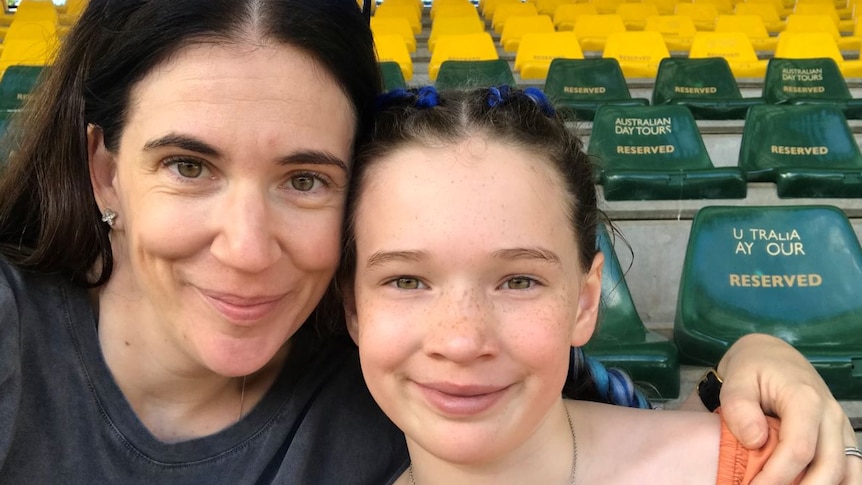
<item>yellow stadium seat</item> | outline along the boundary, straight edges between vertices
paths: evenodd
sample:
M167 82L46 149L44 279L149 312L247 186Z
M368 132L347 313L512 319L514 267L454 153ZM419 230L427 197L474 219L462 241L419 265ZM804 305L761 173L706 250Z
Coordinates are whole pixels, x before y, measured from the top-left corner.
M436 80L440 67L445 60L467 60L471 61L482 60L494 60L499 58L496 47L490 34L486 32L481 33L441 36L438 40L428 66L429 80Z
M396 34L402 36L409 52L414 53L417 47L416 40L409 22L407 19L399 17L375 17L371 18L370 26L374 37L389 34Z
M704 3L689 3L683 2L677 4L675 11L676 15L682 15L690 17L698 31L710 31L714 30L715 23L718 13L716 6L712 4Z
M626 30L622 20L618 15L580 15L576 21L573 31L576 36L583 51L604 51L607 38L611 33L621 32L625 32Z
M408 20L415 36L421 32L421 11L409 5L392 4L385 2L378 7L374 16L375 17L398 17Z
M515 3L511 4L504 4L497 7L492 18L492 27L495 33L502 34L505 23L508 18L514 16L521 16L538 15L535 5L530 3Z
M574 32L564 32L540 33L531 33L523 36L515 58L515 71L520 73L522 79L546 79L552 60L558 58L583 59L584 56Z
M460 17L473 16L478 19L481 19L479 12L472 4L467 3L465 4L457 4L443 5L437 8L436 10L432 9L431 14L432 25L437 19L452 17Z
M670 51L683 51L688 52L696 30L693 20L689 17L680 15L658 15L647 18L644 30L659 32L665 40L665 44Z
M643 0L644 3L652 4L656 6L660 15L672 15L679 0Z
M535 16L514 16L507 19L505 26L501 35L501 44L506 52L517 52L522 38L525 34L532 33L551 33L555 32L552 20L548 15L537 15Z
M575 4L565 4L558 7L553 17L554 25L558 31L562 31L573 30L577 19L581 15L597 15L598 12L594 5L587 3L579 3Z
M785 32L823 32L829 34L834 40L840 50L859 50L860 46L859 39L854 37L842 37L832 18L827 15L802 14L794 13L787 17Z
M374 37L375 46L378 62L396 62L401 68L404 79L408 81L412 79L413 75L413 63L408 49L401 35L397 34L384 34Z
M777 33L783 31L785 27L784 21L780 18L775 6L769 3L762 3L747 2L736 4L734 12L735 15L756 15L760 17L768 33Z
M797 0L794 5L794 7L807 4L831 4L841 20L845 20L854 18L854 12L855 0Z
M51 64L54 55L59 45L56 22L40 21L16 20L10 26L0 54L0 74L10 65L37 66L45 66Z
M558 7L562 5L569 4L574 4L576 0L537 0L536 5L538 13L544 15L554 16Z
M431 30L427 43L429 52L433 53L438 39L444 35L454 35L476 33L480 33L484 32L485 26L484 22L479 18L472 16L466 17L440 17L432 23Z
M862 61L856 60L849 61L845 60L833 38L830 34L823 32L785 32L780 34L776 50L775 57L780 58L800 59L811 58L831 58L836 62L845 78L862 76Z
M613 33L608 36L606 45L602 55L603 58L613 58L618 61L623 72L627 78L655 78L661 60L671 56L660 33L654 32L640 31L642 32L619 32Z
M624 24L629 31L636 30L644 30L647 17L659 15L658 9L655 5L648 3L622 3L617 7L616 14L622 18Z
M714 5L719 15L722 14L732 14L734 6L733 0L691 0L695 3L706 3Z
M737 78L763 78L767 67L767 61L758 59L754 48L746 35L740 32L698 32L694 37L689 55L690 58L722 57L726 59L732 71Z
M840 32L853 32L856 21L852 19L842 20L838 12L833 3L809 3L804 2L795 4L793 14L814 15L826 15L832 20Z
M497 7L506 4L521 3L521 0L485 0L480 2L480 9L483 17L487 20L492 19Z
M756 51L774 52L777 44L777 37L770 36L760 16L754 15L720 15L716 22L715 32L742 32L748 37L752 45Z
M478 13L478 9L468 0L440 0L432 2L430 10L430 18L433 20L439 10L443 7L455 6L457 7L461 6L466 5L472 8Z
M615 14L618 6L626 0L588 0L588 4L589 3L595 6L599 14Z
M779 17L783 19L792 12L793 3L791 1L790 5L786 5L783 0L745 0L745 3L761 3L765 4L772 5Z

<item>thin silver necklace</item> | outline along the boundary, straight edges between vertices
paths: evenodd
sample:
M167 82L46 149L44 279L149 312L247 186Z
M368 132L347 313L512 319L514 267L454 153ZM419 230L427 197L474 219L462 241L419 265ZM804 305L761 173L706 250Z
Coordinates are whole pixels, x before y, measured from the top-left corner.
M246 380L247 376L243 376L242 381L241 393L241 397L239 409L239 413L237 418L237 422L238 422L242 419L244 406L244 396L246 384Z
M570 484L575 485L576 470L578 450L576 436L568 408L564 403L564 408L573 443L573 452L570 479ZM416 485L412 464L412 461L408 468L408 474L411 485Z

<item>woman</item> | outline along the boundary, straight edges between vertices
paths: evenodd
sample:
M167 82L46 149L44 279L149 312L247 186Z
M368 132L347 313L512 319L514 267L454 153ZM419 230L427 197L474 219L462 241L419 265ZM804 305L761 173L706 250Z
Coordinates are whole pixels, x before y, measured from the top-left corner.
M393 483L401 485L458 483L462 484L579 483L667 485L748 485L777 444L778 423L774 423L768 446L749 453L716 417L705 413L651 412L586 402L582 399L610 401L597 390L630 388L632 384L597 386L607 376L586 366L581 352L573 360L569 350L585 345L595 329L600 305L604 256L595 245L600 219L591 165L579 142L537 88L522 91L504 86L438 94L433 87L389 92L384 99L370 144L359 148L347 205L346 241L341 276L349 330L359 349L363 375L375 401L405 433L412 462ZM857 483L862 477L862 461L848 455L855 472L844 483Z
M71 32L10 140L14 146L0 189L0 483L105 482L142 483L382 483L407 459L403 436L378 409L364 387L352 343L331 331L343 325L338 308L326 290L337 265L342 208L354 144L367 136L379 83L369 29L352 0L93 0ZM816 390L812 398L798 402L783 390L766 407L794 402L804 410L792 412L805 427L794 441L813 454L817 441L840 447L843 413L819 409L830 394L810 367L800 375L781 372L787 364L764 361L744 349L726 370L727 385L760 382L751 369L761 369L793 389ZM735 402L748 407L773 388L751 390ZM811 459L790 457L777 466L802 469ZM749 408L738 425L766 426Z

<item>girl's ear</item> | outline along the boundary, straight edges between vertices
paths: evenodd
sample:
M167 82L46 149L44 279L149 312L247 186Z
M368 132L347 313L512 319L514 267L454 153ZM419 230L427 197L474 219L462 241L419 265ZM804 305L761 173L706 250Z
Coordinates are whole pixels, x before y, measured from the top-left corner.
M604 260L604 255L599 251L594 258L590 269L583 281L580 291L578 305L578 311L575 324L572 331L572 346L580 347L587 343L594 333L597 322L601 299L602 287L602 275Z
M340 292L342 296L345 313L346 323L348 332L355 343L359 344L358 333L358 322L353 283L352 281L343 282L342 280L339 284Z
M88 162L90 177L95 199L101 213L109 208L117 212L122 212L119 202L117 187L116 170L116 161L114 155L108 151L104 144L104 136L102 130L98 126L90 124L87 129ZM122 217L117 222L117 226L113 226L111 230L117 230L122 221Z

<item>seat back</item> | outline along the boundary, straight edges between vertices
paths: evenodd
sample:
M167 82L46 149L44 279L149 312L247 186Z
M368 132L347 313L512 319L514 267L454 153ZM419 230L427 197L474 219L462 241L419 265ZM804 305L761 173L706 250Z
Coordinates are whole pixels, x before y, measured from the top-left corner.
M643 30L645 26L647 17L659 15L658 7L654 4L641 2L642 3L634 3L626 2L618 6L615 13L621 17L627 30Z
M416 51L416 40L409 22L406 18L398 17L372 17L370 25L372 33L375 37L388 34L397 34L403 37L406 46L411 53Z
M0 111L18 110L25 101L27 97L34 87L43 69L43 66L24 66L14 65L7 68L0 79Z
M465 16L463 17L441 17L435 20L432 24L427 44L430 54L434 52L437 40L444 35L456 35L480 33L484 32L485 26L481 19L473 16Z
M515 59L515 71L520 73L521 79L545 79L551 64L553 60L558 58L583 59L584 56L574 34L568 32L538 33L525 34L521 41Z
M862 250L847 217L837 208L827 206L713 207L702 208L694 218L688 242L678 296L674 335L683 363L714 365L729 345L743 335L754 332L768 333L782 338L802 351L823 375L838 399L859 399L862 394L862 374L857 371L862 359L862 274Z
M573 30L583 51L602 51L605 49L607 38L611 33L627 31L621 17L615 14L601 14L595 15L583 14L578 16L575 22Z
M402 36L398 34L382 34L374 37L375 48L378 62L395 62L400 66L404 79L408 80L412 79L413 73L413 65L410 53Z
M776 58L791 58L795 59L806 58L818 58L827 57L833 59L840 66L844 59L836 43L833 35L825 32L789 32L785 31L780 34L775 54Z
M457 17L473 17L477 19L480 19L479 11L473 5L466 1L457 3L444 5L437 5L436 2L432 4L430 15L432 23L442 18Z
M551 18L546 15L532 15L530 16L513 16L509 17L505 24L500 40L503 47L506 52L517 52L521 41L524 35L531 33L554 33L555 31Z
M569 4L574 4L575 0L536 0L536 7L539 14L543 15L547 15L553 17L558 7L562 5Z
M656 16L651 16L646 19L644 30L657 32L661 34L669 50L682 50L687 51L690 49L691 43L696 32L696 28L692 19L689 17L681 15L660 15Z
M784 22L780 17L774 5L767 3L758 3L750 2L741 2L736 4L734 10L734 14L738 16L745 15L754 15L758 16L762 19L764 26L768 32L777 32L784 29Z
M596 161L598 167L603 170L655 170L666 171L711 169L713 166L692 114L686 107L675 105L624 107L605 105L597 109L588 146L588 152Z
M496 47L492 38L488 31L479 33L441 36L438 40L428 65L429 79L433 81L437 79L438 73L443 62L450 60L466 60L470 61L487 60L495 60L499 58Z
M503 85L515 85L514 77L507 61L503 59L474 61L447 60L442 63L435 84L438 89L442 90L446 89L480 87Z
M560 59L552 60L543 91L553 103L558 104L575 101L594 101L631 99L631 95L619 65L615 59L595 58L577 59Z
M391 17L404 18L409 22L415 36L421 32L421 7L405 4L400 4L393 2L384 2L375 11L374 17Z
M841 101L851 100L851 94L838 66L833 59L827 58L797 59L786 59L774 58L769 61L763 89L763 98L767 103L776 104L790 103L796 100L804 99L808 100Z
M387 91L398 88L403 88L407 86L407 84L405 80L400 66L397 62L387 61L378 63L383 83L384 90Z
M714 5L718 14L730 14L733 12L734 4L734 0L693 0L693 3L705 3Z
M589 3L595 6L599 14L615 14L617 7L621 4L626 0L589 0Z
M564 31L573 30L577 19L581 15L598 15L598 12L594 5L587 3L578 3L576 4L563 4L558 7L553 17L553 21L555 26L558 31Z
M653 92L652 105L667 104L676 101L689 99L722 101L743 99L737 84L726 60L719 57L697 59L677 58L668 58L661 61Z
M738 32L699 32L695 35L689 57L696 58L721 57L728 61L729 64L738 63L753 63L759 60L755 51L749 39L744 33Z
M827 105L763 105L752 107L748 112L742 137L739 160L740 166L747 174L750 181L775 181L777 170L791 168L824 169L862 169L862 155L845 118L840 109Z
M502 34L503 29L508 18L514 16L521 16L538 15L538 12L534 4L530 3L507 3L497 7L494 12L491 25L494 31L498 34Z
M837 28L840 22L840 16L833 3L815 2L797 2L793 8L794 15L809 15L824 16L830 19ZM790 20L790 16L788 16L788 21Z
M837 40L841 37L840 33L833 19L826 15L793 13L787 17L786 22L785 32L823 32L829 34L832 38Z
M719 14L715 5L706 3L695 3L681 2L677 4L674 12L678 15L682 15L690 17L699 31L710 31L714 29L716 19Z
M646 31L638 32L617 32L609 35L602 56L606 58L613 58L617 59L626 77L655 77L660 61L671 56L661 35L657 32Z
M770 37L761 17L756 15L733 14L735 15L720 15L716 21L715 32L739 32L743 33L751 39L761 39Z

